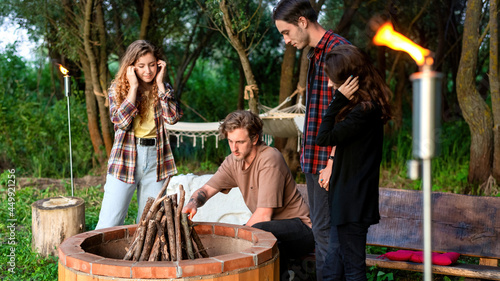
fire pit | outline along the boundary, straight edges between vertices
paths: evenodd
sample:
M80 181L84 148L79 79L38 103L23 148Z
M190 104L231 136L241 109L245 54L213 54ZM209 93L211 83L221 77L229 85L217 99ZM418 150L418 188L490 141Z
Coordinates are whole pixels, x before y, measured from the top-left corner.
M277 242L276 238L270 233L250 227L219 223L198 223L194 228L199 235L210 257L191 260L150 262L146 261L126 261L122 259L126 252L125 249L136 230L137 225L121 226L87 232L76 235L65 240L58 248L59 258L59 281L80 280L152 280L165 279L188 280L232 280L241 276L249 280L279 280L279 264Z

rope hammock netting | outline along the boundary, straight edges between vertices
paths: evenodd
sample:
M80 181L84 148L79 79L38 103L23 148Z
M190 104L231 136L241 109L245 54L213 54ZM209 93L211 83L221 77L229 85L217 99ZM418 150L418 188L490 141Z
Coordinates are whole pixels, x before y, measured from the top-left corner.
M302 102L302 94L306 89L299 87L279 105L273 108L262 105L259 105L260 117L263 121L264 125L263 130L264 140L269 146L273 141L273 137L281 137L285 138L292 137L298 137L298 142L297 151L300 151L301 139L305 116L305 106ZM165 125L171 135L175 135L177 139L177 147L183 142L183 137L193 138L193 147L197 146L197 138L201 139L202 148L204 148L205 139L211 136L215 136L216 140L216 148L218 147L219 135L218 129L221 122L178 122L173 125ZM285 108L281 108L286 104L298 93L300 98L296 104Z

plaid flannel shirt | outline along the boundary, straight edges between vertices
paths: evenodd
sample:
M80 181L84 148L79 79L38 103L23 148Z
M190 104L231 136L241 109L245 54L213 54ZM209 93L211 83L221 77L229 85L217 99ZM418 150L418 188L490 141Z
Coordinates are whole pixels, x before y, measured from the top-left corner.
M308 54L309 63L307 79L306 102L306 110L304 128L304 138L302 144L302 150L300 159L302 172L316 174L327 165L328 158L331 152L332 147L320 147L315 144L315 140L323 117L333 97L333 92L332 88L328 88L328 78L324 70L324 62L327 54L334 46L351 43L345 39L329 30L324 35L315 48L311 48Z
M127 183L135 183L134 177L137 154L135 137L133 127L133 122L134 118L138 113L136 106L126 99L121 104L117 104L115 94L114 85L112 85L109 91L110 111L111 120L114 125L115 135L114 142L108 162L108 173L120 180ZM179 104L175 99L173 89L169 84L165 84L166 93L159 92L160 102L154 107L154 118L156 130L157 166L157 181L163 180L168 176L175 175L177 171L168 138L168 132L163 123L174 124L182 117L182 111Z

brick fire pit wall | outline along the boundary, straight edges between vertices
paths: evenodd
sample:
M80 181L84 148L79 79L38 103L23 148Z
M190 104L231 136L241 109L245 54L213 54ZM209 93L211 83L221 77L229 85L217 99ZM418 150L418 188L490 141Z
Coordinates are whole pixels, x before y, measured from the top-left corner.
M59 260L58 281L121 280L212 280L225 281L242 279L249 280L279 280L279 264L277 242L276 238L270 233L257 229L244 226L220 223L196 223L195 229L199 235L210 257L171 262L162 261L154 262L140 261L125 261L121 259L125 254L125 248L136 230L137 225L121 226L87 232L76 235L65 240L58 248Z

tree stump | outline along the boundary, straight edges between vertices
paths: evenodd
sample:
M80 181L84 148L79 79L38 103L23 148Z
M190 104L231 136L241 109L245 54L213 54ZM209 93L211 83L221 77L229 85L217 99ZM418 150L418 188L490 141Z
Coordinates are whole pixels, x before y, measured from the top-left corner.
M59 197L55 197L42 199L37 201L32 204L32 249L45 257L51 254L57 256L57 248L64 239L83 232L85 227L85 207L83 199L76 197Z

